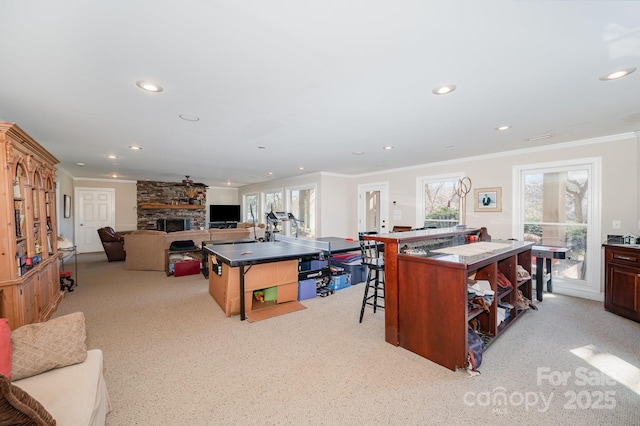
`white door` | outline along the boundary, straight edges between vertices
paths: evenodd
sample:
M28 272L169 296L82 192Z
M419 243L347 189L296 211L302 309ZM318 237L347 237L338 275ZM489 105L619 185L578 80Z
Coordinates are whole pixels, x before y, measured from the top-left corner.
M391 231L388 228L388 183L380 183L361 185L358 186L358 232L369 232L386 233Z
M115 188L75 188L75 199L77 200L75 204L75 231L77 251L79 253L104 251L97 232L98 228L109 226L115 228L115 208L114 204L115 192Z

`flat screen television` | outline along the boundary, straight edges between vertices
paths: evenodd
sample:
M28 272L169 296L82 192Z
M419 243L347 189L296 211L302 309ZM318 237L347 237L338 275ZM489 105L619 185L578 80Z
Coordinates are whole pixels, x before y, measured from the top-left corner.
M210 205L210 212L209 222L241 222L241 205Z

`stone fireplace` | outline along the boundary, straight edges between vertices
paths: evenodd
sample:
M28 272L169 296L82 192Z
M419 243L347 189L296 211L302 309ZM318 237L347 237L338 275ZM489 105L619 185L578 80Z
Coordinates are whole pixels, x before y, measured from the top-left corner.
M197 190L199 196L193 204L189 204L189 198L186 191L187 185L174 182L148 181L137 181L137 229L158 229L172 232L181 227L195 229L206 226L206 185L190 185L188 188Z

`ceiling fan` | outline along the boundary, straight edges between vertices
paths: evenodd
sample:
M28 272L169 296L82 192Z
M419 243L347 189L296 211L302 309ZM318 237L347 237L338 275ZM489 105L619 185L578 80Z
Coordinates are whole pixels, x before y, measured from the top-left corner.
M205 184L201 183L194 183L194 182L190 177L190 175L185 175L185 179L184 179L181 181L182 185L189 186L206 186Z

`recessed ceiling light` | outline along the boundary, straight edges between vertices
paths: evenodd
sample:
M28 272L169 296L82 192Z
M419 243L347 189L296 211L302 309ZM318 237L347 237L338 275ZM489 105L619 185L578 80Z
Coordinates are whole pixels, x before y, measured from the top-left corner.
M79 167L84 167L85 165L86 164L82 162L78 162L75 164Z
M614 71L615 72L608 73L600 77L599 79L605 81L613 80L621 78L630 74L637 70L636 69L635 67L628 67L630 68L626 68Z
M146 91L153 92L162 92L163 88L159 85L158 84L147 81L141 81L143 80L136 82L136 85L140 88Z
M432 92L437 95L442 95L450 93L456 89L456 85L443 85L445 86L440 86L433 89Z
M500 131L504 131L509 129L513 126L509 125L503 125L495 128L495 130Z
M362 151L355 151L351 153L354 155L358 155L356 156L362 155L365 153Z
M273 172L269 172L267 173L269 176L273 175Z
M390 150L394 149L394 146L385 146L384 145L383 150Z
M298 170L304 170L304 166L300 166L299 165Z
M542 134L544 135L540 135L532 137L526 139L527 141L531 141L545 139L550 138L553 136L550 134Z
M142 147L133 145L128 147L128 148L132 150L142 150Z
M195 122L200 120L200 118L198 116L189 114L180 114L179 116L182 120Z
M116 178L119 176L116 174L112 174L111 176L112 178Z
M256 148L264 150L265 148L266 150L266 146L259 146Z
M111 159L115 159L120 158L116 155L107 155L107 158Z

